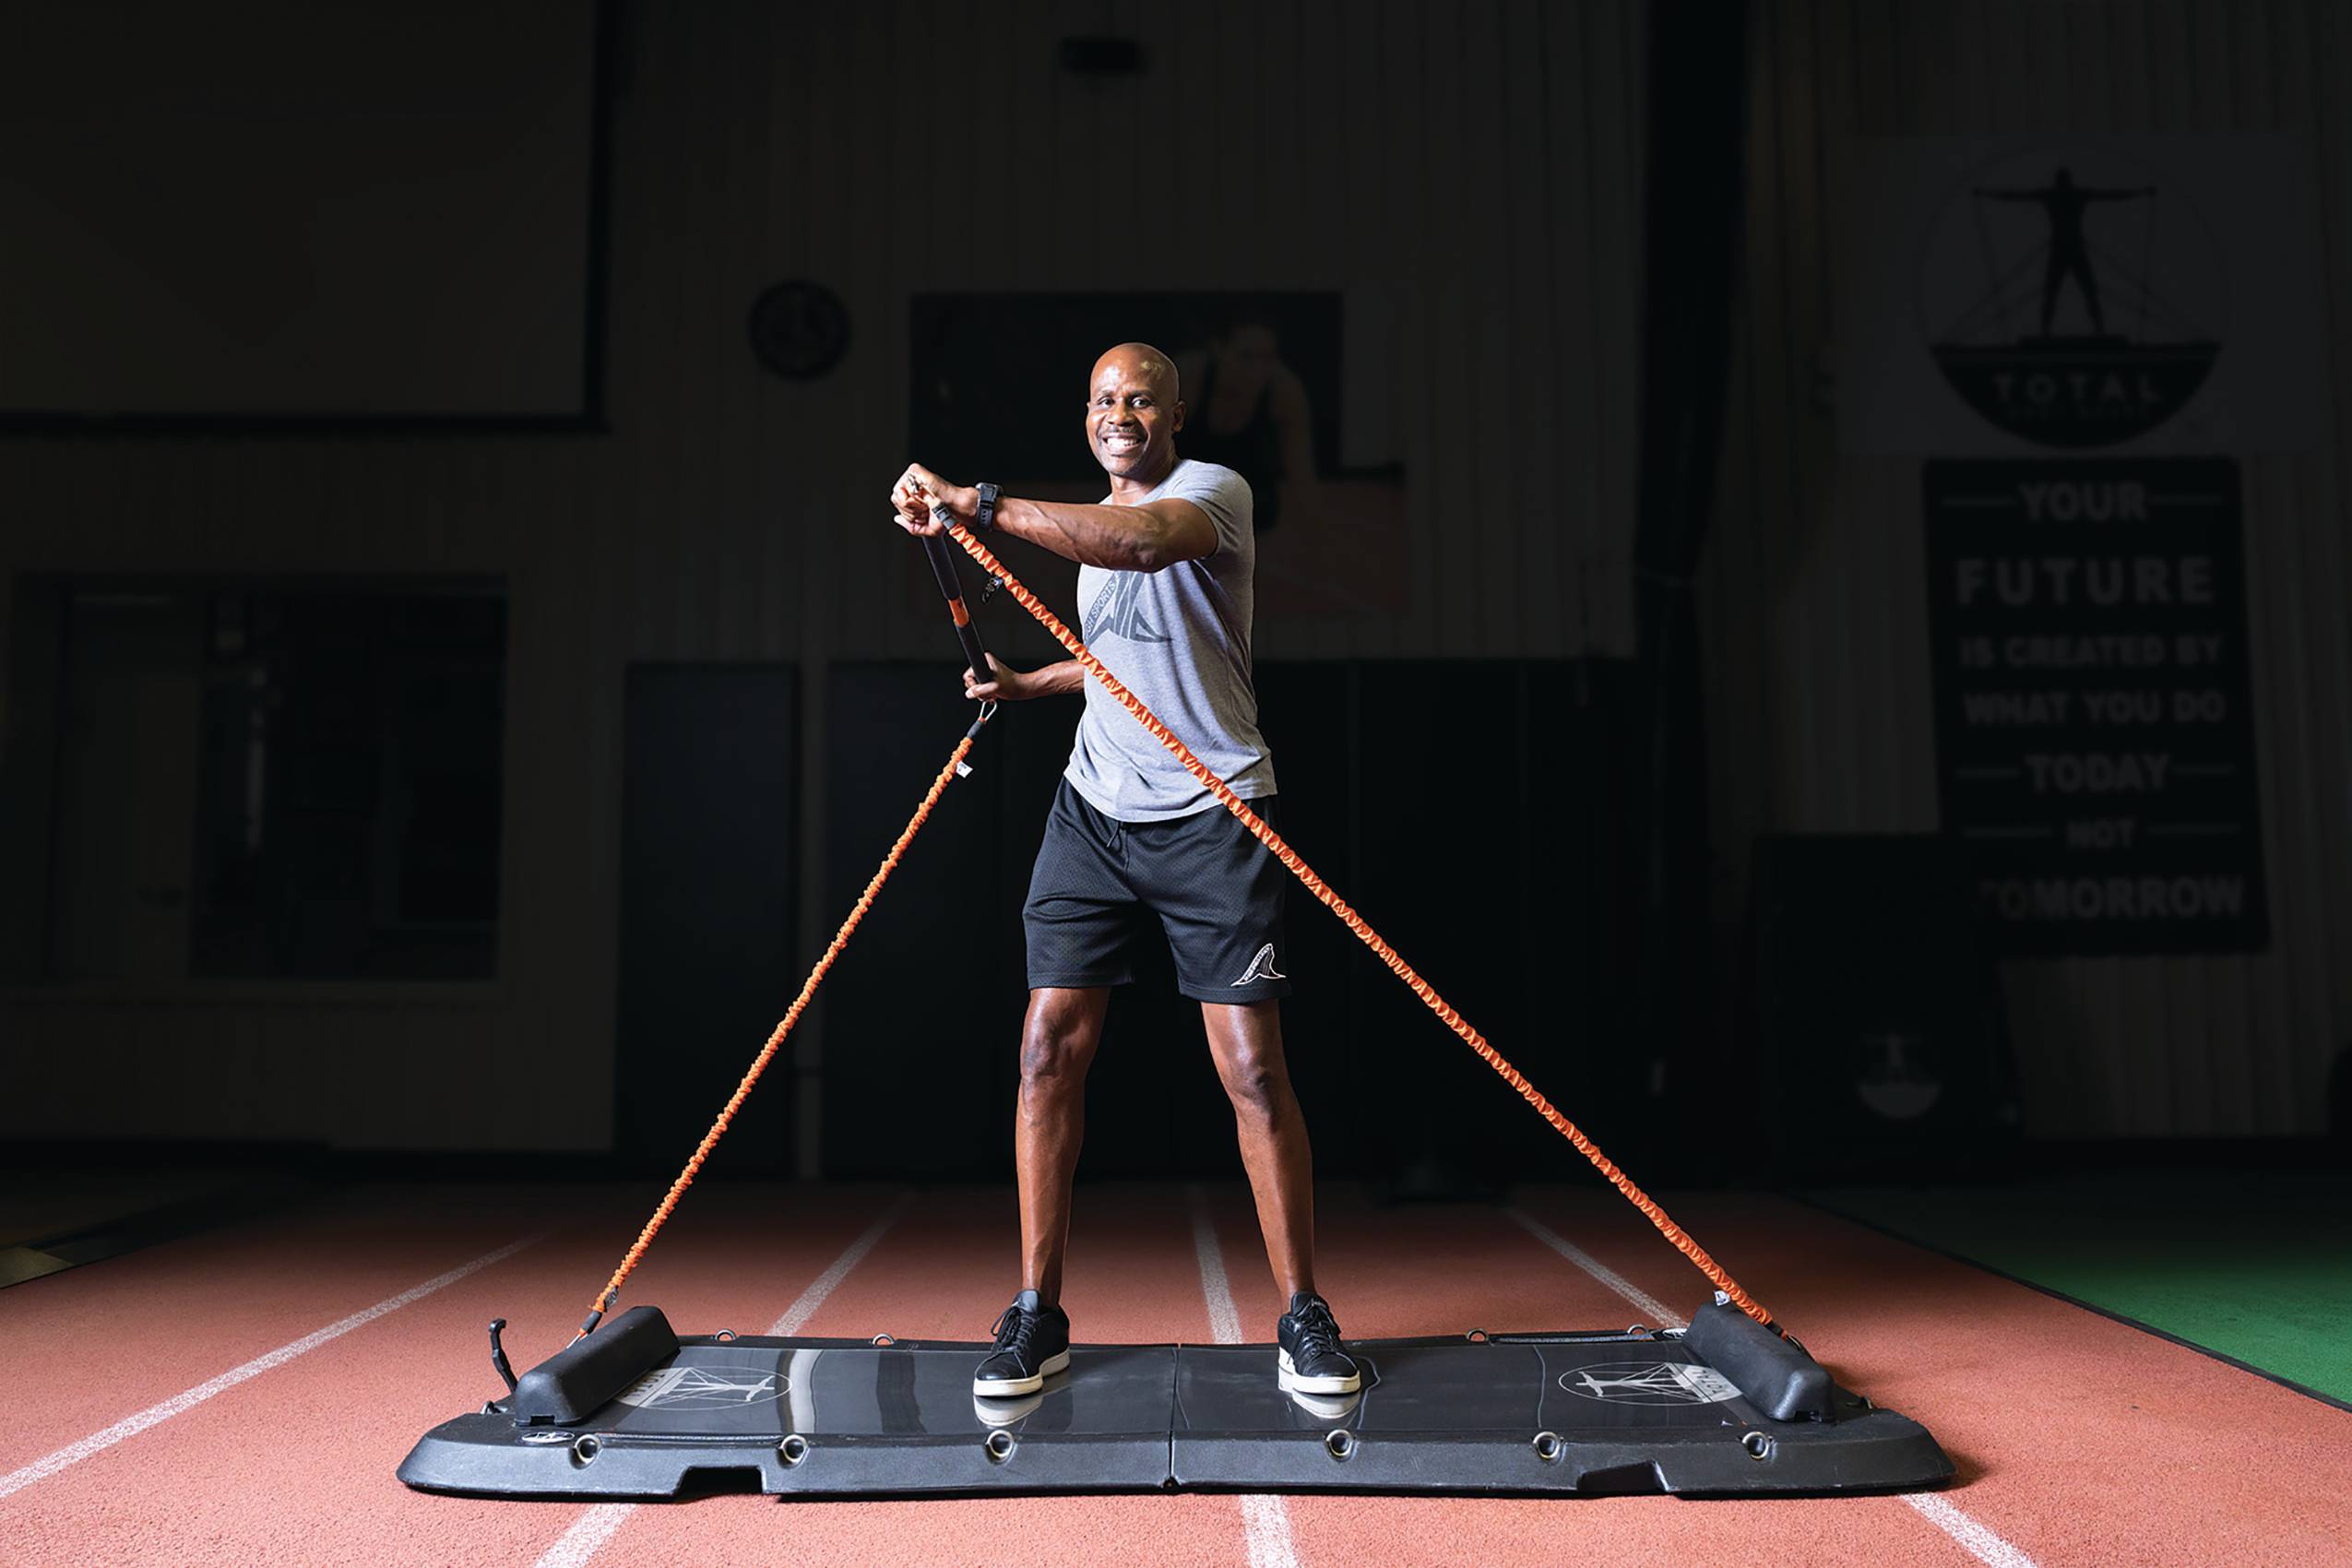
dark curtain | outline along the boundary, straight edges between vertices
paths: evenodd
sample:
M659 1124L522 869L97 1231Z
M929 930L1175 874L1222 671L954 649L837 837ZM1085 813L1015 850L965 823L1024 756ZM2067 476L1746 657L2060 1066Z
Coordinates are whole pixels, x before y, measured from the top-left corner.
M1642 801L1638 1031L1654 1071L1651 1087L1684 1102L1693 1086L1667 1079L1668 1063L1693 1064L1706 1015L1710 952L1705 749L1693 578L1704 548L1712 504L1728 369L1733 259L1740 236L1745 124L1742 6L1725 0L1701 6L1652 5L1649 15L1641 423L1634 552L1640 703L1645 724Z

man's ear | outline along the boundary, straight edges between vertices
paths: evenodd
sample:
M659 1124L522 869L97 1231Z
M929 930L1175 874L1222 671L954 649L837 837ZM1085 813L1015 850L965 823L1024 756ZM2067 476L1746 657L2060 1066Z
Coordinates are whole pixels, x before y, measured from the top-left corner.
M1181 433L1183 428L1186 410L1186 404L1180 398L1173 406L1173 416L1170 434Z

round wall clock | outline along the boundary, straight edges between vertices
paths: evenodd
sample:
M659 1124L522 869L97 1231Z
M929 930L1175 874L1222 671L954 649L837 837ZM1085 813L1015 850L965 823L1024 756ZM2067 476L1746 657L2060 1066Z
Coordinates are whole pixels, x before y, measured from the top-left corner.
M837 294L823 285L805 280L791 280L768 287L754 300L748 320L749 341L755 356L766 369L787 379L805 379L822 375L840 362L850 338L848 308Z

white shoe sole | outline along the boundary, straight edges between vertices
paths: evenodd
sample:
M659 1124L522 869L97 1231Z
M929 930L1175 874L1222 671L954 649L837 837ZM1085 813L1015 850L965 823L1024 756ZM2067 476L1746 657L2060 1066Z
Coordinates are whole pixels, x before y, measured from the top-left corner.
M1066 1369L1071 1361L1067 1350L1049 1358L1041 1363L1039 1373L1027 1379L995 1380L974 1379L973 1393L976 1397L993 1398L1009 1398L1038 1392L1042 1386L1045 1378Z
M1361 1385L1360 1372L1339 1375L1308 1376L1298 1373L1288 1352L1277 1348L1277 1384L1282 1390L1316 1394L1345 1394L1357 1392Z

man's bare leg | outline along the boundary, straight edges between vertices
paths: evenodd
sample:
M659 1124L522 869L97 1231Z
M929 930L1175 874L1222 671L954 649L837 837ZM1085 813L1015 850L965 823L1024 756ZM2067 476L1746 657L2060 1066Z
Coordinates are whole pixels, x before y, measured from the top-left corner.
M1022 1289L1037 1290L1044 1306L1058 1306L1072 1204L1073 1177L1083 1137L1085 1079L1099 1041L1110 994L1108 988L1069 989L1033 989L1024 1024L1016 1132L1016 1150L1023 1248Z
M1244 1004L1203 1004L1202 1014L1217 1068L1234 1107L1241 1157L1253 1188L1269 1264L1283 1301L1314 1291L1312 1153L1307 1130L1289 1076L1277 1002Z

